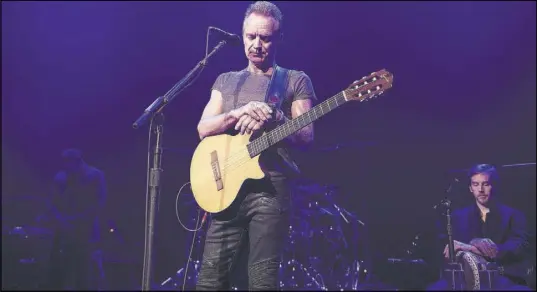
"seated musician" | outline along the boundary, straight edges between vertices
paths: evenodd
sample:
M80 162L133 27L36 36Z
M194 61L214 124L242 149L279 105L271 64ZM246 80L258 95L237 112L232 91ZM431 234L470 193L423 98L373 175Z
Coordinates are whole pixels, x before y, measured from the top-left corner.
M532 290L526 286L525 279L531 266L529 255L530 249L529 237L525 215L520 211L500 203L496 194L498 178L497 171L493 166L486 164L480 164L471 168L468 175L470 182L469 189L475 199L475 203L465 208L457 209L452 212L452 223L455 254L464 251L477 255L477 258L491 262L495 262L499 268L500 274L495 276L492 285L492 289L521 290ZM444 258L449 260L449 251L447 243L446 225L444 223L439 239L444 250ZM447 278L441 280L429 286L427 290L446 290L452 288Z

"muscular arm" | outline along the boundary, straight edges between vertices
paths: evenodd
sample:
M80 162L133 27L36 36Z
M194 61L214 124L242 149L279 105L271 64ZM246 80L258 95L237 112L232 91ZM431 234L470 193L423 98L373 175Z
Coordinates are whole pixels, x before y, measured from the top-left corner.
M293 88L295 96L291 106L291 118L294 119L310 110L313 106L313 101L317 100L312 82L308 75L302 72L298 73L296 84L294 82ZM284 140L289 146L304 149L311 145L314 139L314 129L313 122L307 126L294 133ZM284 116L286 122L288 118Z
M211 96L209 101L205 107L201 118L198 124L197 129L201 140L209 136L221 134L234 125L238 121L237 117L230 112L226 113L223 112L223 100L221 92L217 90L212 90Z
M308 146L313 142L314 136L314 127L312 123L289 136L286 140L287 144L294 147L300 148L304 148ZM291 107L291 111L293 120L306 112L312 108L312 103L311 99L302 99L293 101ZM289 119L284 118L285 122Z

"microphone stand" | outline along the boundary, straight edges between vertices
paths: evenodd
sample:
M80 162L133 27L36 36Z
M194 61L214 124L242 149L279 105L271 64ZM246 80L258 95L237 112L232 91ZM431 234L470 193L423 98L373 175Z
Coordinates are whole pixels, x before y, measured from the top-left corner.
M434 206L433 209L436 209L440 207L445 207L446 224L446 228L448 240L448 249L449 263L447 264L450 270L454 271L459 270L459 268L456 261L455 254L453 235L453 230L451 220L451 215L452 211L451 209L452 201L447 195L441 202ZM456 286L453 278L451 281L451 290L455 290ZM449 195L451 191L453 183L451 182L446 192ZM459 180L455 177L454 182L459 182Z
M446 228L448 239L448 245L449 259L451 264L456 263L455 254L452 225L451 223L451 219L452 207L451 209L452 200L446 196L441 202L432 208L436 209L441 206L445 207L446 223ZM446 192L447 194L451 193L453 182L451 182ZM455 177L454 182L460 182Z
M446 222L447 220L446 226L447 230L448 240L449 255L450 263L454 263L456 262L455 257L454 243L453 236L453 232L451 222L451 200L447 199L445 199L446 203Z
M167 105L183 90L193 82L193 76L200 68L203 69L209 59L226 44L225 40L219 42L209 54L203 59L182 79L169 91L163 96L158 97L132 125L134 129L138 129L150 120L149 134L151 135L152 125L156 124L154 132L156 136L156 140L154 148L152 168L150 170L149 181L148 185L149 189L149 204L146 208L146 235L144 249L144 258L142 282L142 291L151 291L150 282L152 274L153 249L154 227L156 203L161 186L160 176L163 171L161 167L162 151L162 139L164 119L163 109Z

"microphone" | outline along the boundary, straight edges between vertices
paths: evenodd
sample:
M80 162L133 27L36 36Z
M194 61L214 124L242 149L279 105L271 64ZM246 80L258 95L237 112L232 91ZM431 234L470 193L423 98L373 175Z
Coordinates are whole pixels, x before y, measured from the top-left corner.
M238 45L242 44L242 40L241 40L240 36L225 31L216 27L209 26L209 30L213 30L217 31L223 35L225 40L229 43L233 45Z
M446 207L450 206L451 202L451 201L446 198L447 199L442 199L441 202L433 206L433 210L434 208L435 210L439 208L440 207Z

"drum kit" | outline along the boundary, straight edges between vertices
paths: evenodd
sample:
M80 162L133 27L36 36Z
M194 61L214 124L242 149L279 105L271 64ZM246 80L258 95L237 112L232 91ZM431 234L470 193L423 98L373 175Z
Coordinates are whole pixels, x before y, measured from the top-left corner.
M2 290L39 290L43 288L47 280L51 252L53 247L54 234L48 214L50 200L43 196L33 195L6 195L2 201L2 268ZM99 274L95 281L97 285L102 285L103 272L102 261L96 261ZM110 235L103 234L103 239L107 239ZM108 247L110 239L107 243Z
M2 206L3 217L2 224L2 289L15 290L34 290L39 288L44 279L44 273L49 252L52 245L52 233L51 229L35 224L35 214L39 214L43 212L47 205L47 199L38 196L28 195L11 196L3 195Z
M354 215L337 204L337 192L334 187L311 183L294 187L287 246L284 252L281 267L281 278L280 287L284 290L356 290L361 283L366 280L367 272L363 258L360 258L360 249L366 246L364 241L365 229L365 224Z
M368 252L364 249L367 244L365 225L357 216L339 206L336 202L337 192L334 187L311 183L306 185L302 184L293 187L290 222L288 229L287 243L284 250L280 266L280 289L285 290L358 290L359 285L366 281L370 272L368 268L370 264L362 255ZM191 253L189 262L174 275L161 283L160 289L193 289L199 272L203 246L204 227L195 234L195 250ZM245 290L249 287L241 287L241 284L234 284L232 290ZM197 218L193 218L189 226L195 226Z

